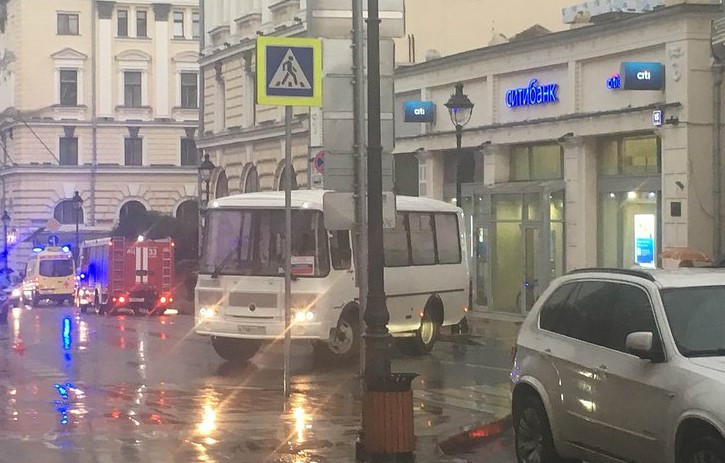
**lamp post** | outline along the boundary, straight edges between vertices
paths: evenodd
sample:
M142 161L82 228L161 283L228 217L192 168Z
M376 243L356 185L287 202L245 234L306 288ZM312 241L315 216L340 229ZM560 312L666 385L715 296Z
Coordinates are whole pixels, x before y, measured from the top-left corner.
M457 148L456 155L456 205L462 208L461 187L461 166L462 132L463 128L469 123L473 112L474 105L463 91L464 85L458 82L455 87L455 92L445 105L448 109L451 120L455 128Z
M6 272L8 269L8 227L10 223L11 219L6 209L2 214L3 232L4 239L3 258L3 267Z
M198 168L200 178L205 185L205 198L202 204L203 208L206 208L210 199L210 184L212 173L215 167L214 163L211 161L208 153L205 153L202 161Z
M76 268L78 267L79 252L80 238L79 231L80 215L82 211L82 206L84 201L80 196L78 191L75 191L72 200L74 210L75 214L75 238L74 257Z

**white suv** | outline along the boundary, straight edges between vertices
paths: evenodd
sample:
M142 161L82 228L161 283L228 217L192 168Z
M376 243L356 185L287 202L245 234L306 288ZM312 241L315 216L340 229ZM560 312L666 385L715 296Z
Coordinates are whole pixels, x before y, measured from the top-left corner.
M671 271L590 269L576 271L554 281L533 307L519 333L511 376L513 387L512 413L518 462L586 462L725 463L725 272L713 269L680 269Z

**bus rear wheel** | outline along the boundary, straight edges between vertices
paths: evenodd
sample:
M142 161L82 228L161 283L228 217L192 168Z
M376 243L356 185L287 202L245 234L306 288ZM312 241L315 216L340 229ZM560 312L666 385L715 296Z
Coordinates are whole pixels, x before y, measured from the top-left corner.
M426 310L421 320L421 325L415 332L413 337L396 339L396 346L404 353L410 355L424 355L431 352L439 336L441 324L434 319L430 311Z
M243 339L211 336L211 341L213 348L218 355L229 362L240 363L246 362L257 353L263 343L258 340Z

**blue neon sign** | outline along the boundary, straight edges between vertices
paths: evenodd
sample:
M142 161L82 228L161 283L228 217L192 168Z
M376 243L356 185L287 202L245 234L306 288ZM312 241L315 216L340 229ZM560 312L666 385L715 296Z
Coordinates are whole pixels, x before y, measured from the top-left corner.
M435 103L431 102L413 101L404 102L404 118L405 122L416 122L420 123L427 122L435 122L436 113L435 112L436 108Z
M612 89L610 90L621 89L622 87L622 82L620 74L616 73L615 73L607 79L607 88Z
M626 90L662 90L664 87L664 64L655 62L622 62L620 71L622 88Z
M545 84L540 84L537 79L531 79L528 86L508 90L505 95L505 99L507 106L511 108L521 106L537 105L557 102L559 101L557 93L559 85L555 83Z

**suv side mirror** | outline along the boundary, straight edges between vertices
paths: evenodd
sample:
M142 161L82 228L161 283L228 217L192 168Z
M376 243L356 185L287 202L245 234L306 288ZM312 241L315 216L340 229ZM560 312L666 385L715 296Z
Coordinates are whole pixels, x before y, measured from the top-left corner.
M627 352L644 360L649 360L655 362L660 362L664 360L664 354L655 348L655 338L653 332L634 332L627 335L625 345Z

